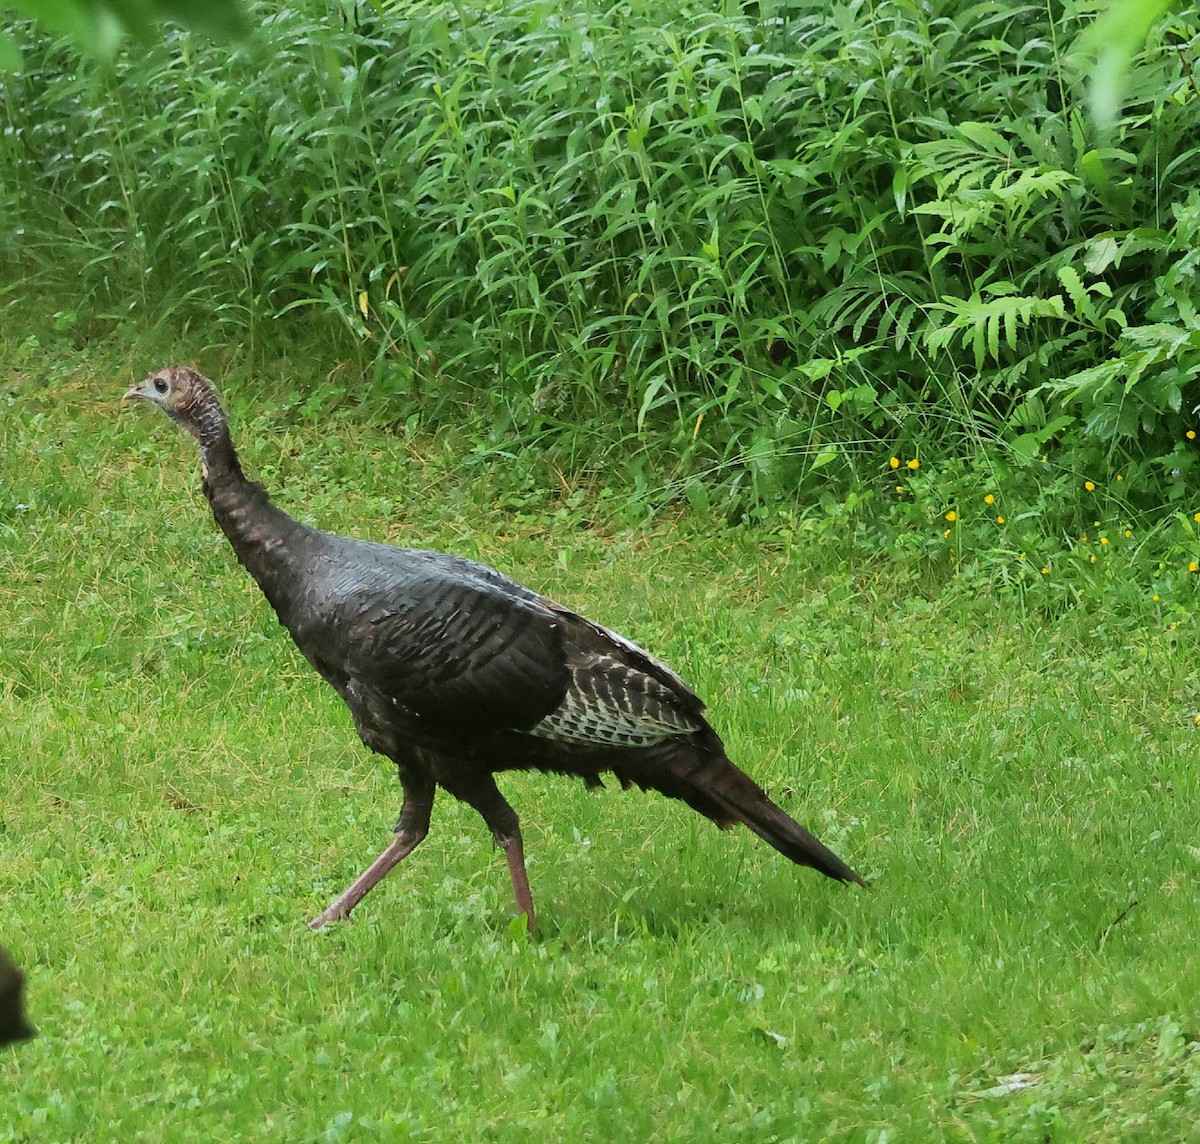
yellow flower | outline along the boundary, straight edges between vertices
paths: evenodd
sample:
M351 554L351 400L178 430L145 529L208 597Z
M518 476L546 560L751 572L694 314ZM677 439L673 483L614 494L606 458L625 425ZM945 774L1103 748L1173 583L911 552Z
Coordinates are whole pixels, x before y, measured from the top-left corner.
M1124 476L1120 474L1117 474L1115 479L1117 480L1115 481L1122 481L1124 480Z
M945 529L943 532L943 537L948 539L952 533L952 529Z
M889 464L892 469L898 469L901 463L898 457L892 456L889 460Z
M1193 516L1194 521L1200 522L1200 512L1196 512Z
M1094 482L1090 481L1085 481L1084 486L1086 490L1090 492L1095 490L1095 486Z
M997 523L1001 525L1005 523L1005 517L1001 515L996 518Z
M953 523L957 520L957 513L953 510L945 512L944 517L948 522Z
M1091 564L1097 563L1098 557L1094 554L1089 557Z
M1050 575L1050 567L1044 567L1040 570L1042 575Z
M1027 553L1023 552L1019 554L1019 560L1023 561L1026 560Z
M1085 533L1080 535L1080 542L1086 543L1088 540L1088 535L1089 534Z
M1188 572L1194 573L1200 570L1200 563L1194 560L1189 563L1188 568Z
M1123 531L1126 538L1131 538L1133 534L1132 529L1127 529Z
M907 462L907 468L912 471L917 471L920 467L920 461L914 457Z
M1158 602L1160 601L1160 597L1157 593L1152 596L1152 602Z
M898 485L895 488L896 493L901 494L906 491L904 486Z
M1185 433L1188 440L1195 440L1197 435L1195 430L1189 430Z
M990 506L995 503L995 495L988 493L984 498L984 503Z
M1100 545L1106 546L1110 544L1109 538L1105 537L1100 537Z

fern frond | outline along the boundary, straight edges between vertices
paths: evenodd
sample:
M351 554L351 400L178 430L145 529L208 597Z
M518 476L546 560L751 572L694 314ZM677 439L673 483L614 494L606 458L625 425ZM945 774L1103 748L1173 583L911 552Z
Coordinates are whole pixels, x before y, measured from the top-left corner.
M944 297L942 302L933 304L930 308L950 314L949 322L927 332L924 343L932 351L944 350L957 335L961 335L961 345L972 348L976 369L982 369L988 355L999 364L1001 336L1009 348L1016 348L1018 332L1039 317L1064 318L1065 310L1061 296L1056 295L1046 298L1027 296L1002 296L985 300L977 293L966 299Z

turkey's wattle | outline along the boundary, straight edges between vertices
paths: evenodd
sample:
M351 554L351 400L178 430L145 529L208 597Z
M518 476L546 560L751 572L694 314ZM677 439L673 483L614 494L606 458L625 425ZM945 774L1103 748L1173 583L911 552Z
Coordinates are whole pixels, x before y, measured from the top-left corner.
M361 898L426 836L437 786L477 809L507 857L518 911L535 922L517 815L501 795L492 776L498 772L524 768L576 775L597 786L603 773L683 801L724 828L741 822L791 860L842 881L864 884L860 876L772 802L726 755L721 741L704 717L704 704L678 675L635 644L479 563L442 553L401 548L331 535L299 523L273 504L263 488L244 477L220 403L207 379L188 367L172 367L152 373L125 395L157 405L197 439L202 455L203 486L218 524L307 659L346 701L364 744L395 762L405 797L393 841L355 882L310 924L316 927L347 916Z

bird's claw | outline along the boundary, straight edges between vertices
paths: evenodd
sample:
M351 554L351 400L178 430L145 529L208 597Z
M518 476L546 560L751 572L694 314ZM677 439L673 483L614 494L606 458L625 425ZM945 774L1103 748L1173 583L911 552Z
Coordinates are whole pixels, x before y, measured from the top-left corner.
M336 910L331 908L318 916L308 923L308 929L315 931L322 929L331 922L341 922L349 920L350 914L348 910Z

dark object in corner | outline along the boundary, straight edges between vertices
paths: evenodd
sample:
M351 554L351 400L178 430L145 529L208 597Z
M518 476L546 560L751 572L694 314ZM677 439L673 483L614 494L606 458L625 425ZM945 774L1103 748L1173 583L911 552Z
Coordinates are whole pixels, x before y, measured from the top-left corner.
M0 1046L32 1038L36 1033L25 1017L23 1003L24 975L16 966L5 949L0 946Z

